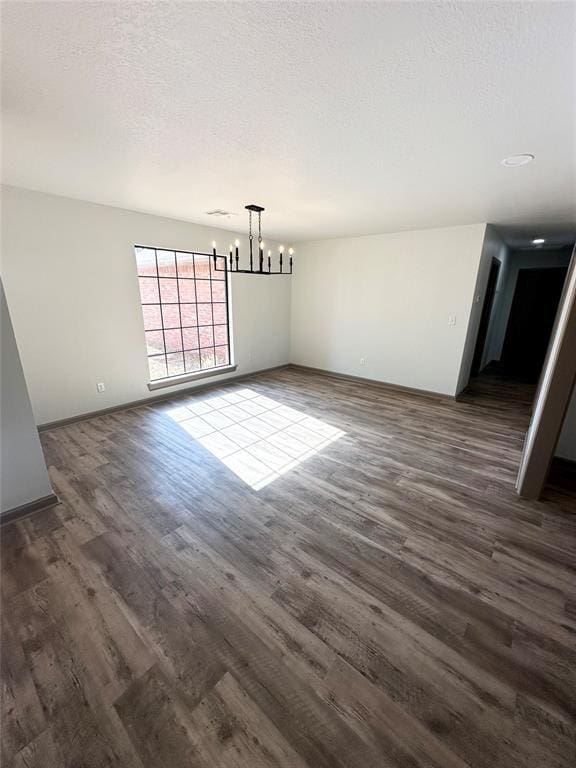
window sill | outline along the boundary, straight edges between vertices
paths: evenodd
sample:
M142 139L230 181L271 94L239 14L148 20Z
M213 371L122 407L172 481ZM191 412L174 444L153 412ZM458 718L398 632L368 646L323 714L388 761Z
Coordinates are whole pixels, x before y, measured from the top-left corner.
M151 391L177 385L188 382L194 382L203 379L221 375L227 373L233 372L237 369L237 365L227 365L208 370L167 378L156 380L148 383L148 389Z

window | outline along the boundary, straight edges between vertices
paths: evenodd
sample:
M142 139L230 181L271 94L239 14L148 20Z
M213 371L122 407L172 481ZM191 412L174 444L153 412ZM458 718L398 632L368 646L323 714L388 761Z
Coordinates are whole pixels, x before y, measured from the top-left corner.
M215 369L230 364L228 289L225 272L216 272L209 256L194 253L136 246L135 250L150 374L151 381Z

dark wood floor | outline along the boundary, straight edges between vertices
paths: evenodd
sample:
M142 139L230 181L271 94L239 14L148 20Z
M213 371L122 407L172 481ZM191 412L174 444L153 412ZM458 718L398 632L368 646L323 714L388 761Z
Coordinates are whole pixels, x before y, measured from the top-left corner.
M3 766L38 767L252 768L259 766L382 768L393 766L448 768L558 768L576 765L576 502L556 487L540 503L518 500L513 489L532 390L493 379L480 380L462 401L400 393L288 369L169 403L120 412L42 434L43 444L61 506L3 529ZM346 434L256 491L191 436L184 423L200 415L202 401L247 390L298 411ZM285 432L304 442L307 434L298 423ZM205 443L225 454L221 437ZM307 421L311 448L315 423Z

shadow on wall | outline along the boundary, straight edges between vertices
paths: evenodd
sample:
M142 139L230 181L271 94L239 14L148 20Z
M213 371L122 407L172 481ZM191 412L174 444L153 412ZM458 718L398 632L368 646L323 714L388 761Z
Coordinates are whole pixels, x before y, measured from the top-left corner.
M487 225L485 231L477 274L473 297L473 301L461 361L455 395L462 392L468 384L476 354L476 344L480 330L483 308L489 283L493 262L497 261L503 266L509 257L508 248L498 233L492 225ZM502 274L504 270L500 267L499 278L496 285L496 293L502 280Z
M6 513L23 506L51 496L53 494L35 422L3 287L0 282L1 319L1 374L0 395L2 460L1 465L1 514Z

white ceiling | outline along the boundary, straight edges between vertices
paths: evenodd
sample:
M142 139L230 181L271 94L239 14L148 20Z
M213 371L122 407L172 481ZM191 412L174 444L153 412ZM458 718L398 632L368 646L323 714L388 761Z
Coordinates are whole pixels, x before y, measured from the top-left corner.
M488 221L530 235L546 225L548 232L576 231L576 5L572 3L522 2L389 3L383 2L148 2L3 2L3 181L10 184L232 229L245 228L244 203L265 204L264 234L296 240ZM511 170L499 164L506 155L533 152L534 163ZM211 219L204 214L215 207L239 213L230 219Z

